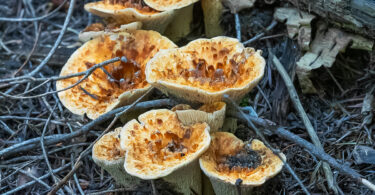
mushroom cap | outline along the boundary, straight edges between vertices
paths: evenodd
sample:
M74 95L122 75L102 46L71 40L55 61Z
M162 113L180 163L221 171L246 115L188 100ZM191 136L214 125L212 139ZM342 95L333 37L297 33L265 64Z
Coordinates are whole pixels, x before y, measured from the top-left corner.
M122 150L120 146L120 140L119 136L122 128L120 127L121 128L117 128L113 131L106 134L95 143L92 149L92 157L95 163L99 165L104 167L113 165L117 165L119 162L123 162L125 157L125 150Z
M115 57L127 56L128 62L119 61L105 66L103 68L117 80L111 79L100 67L90 74L90 76L76 86L72 88L58 93L60 99L64 106L75 114L82 115L86 113L89 118L94 119L118 106L130 104L146 92L150 87L145 78L144 72L146 63L150 59L161 49L177 47L173 42L154 31L135 30L130 33L123 32L114 34L105 34L87 42L75 51L61 70L60 77L85 71L94 65ZM62 80L56 81L56 89L59 90L66 88L72 85L84 76L80 76Z
M283 166L283 161L260 141L256 139L252 140L251 145L251 149L257 153L260 157L260 164L254 168L242 167L237 166L230 168L228 164L225 163L228 156L234 156L244 149L245 145L242 141L230 133L224 132L217 132L211 135L212 142L210 147L206 152L199 160L201 169L209 178L218 180L235 185L236 181L238 178L242 179L242 186L257 186L261 185L281 171ZM285 154L280 153L280 154L285 161Z
M265 60L261 55L261 51L256 51L252 48L245 48L237 39L220 36L212 39L198 39L181 48L162 50L151 59L147 64L146 69L146 78L148 82L159 89L164 92L192 102L212 103L213 102L221 101L224 94L228 95L233 99L238 100L248 93L260 81L264 74Z
M149 111L139 116L139 122L134 119L126 124L121 131L121 147L127 150L124 166L126 171L131 175L144 179L157 179L168 175L178 169L186 166L195 160L207 150L211 140L209 132L210 127L205 123L198 123L188 126L183 125L178 119L175 112L165 109Z
M194 3L200 1L198 0L144 0L145 3L150 7L156 10L162 11L166 11L170 10L179 9L190 5Z
M97 2L87 3L84 7L86 11L105 18L110 18L116 22L120 24L127 24L133 22L139 21L143 23L143 27L146 29L159 31L160 32L164 31L165 27L169 24L172 19L174 14L173 10L162 12L157 11L149 8L143 9L139 5L135 5L131 3L111 3L108 1L99 1Z
M176 106L171 109L176 112L179 119L184 125L188 125L197 123L202 122L206 122L210 127L210 132L214 132L219 130L223 125L225 117L226 107L226 106L225 102L214 102L216 103L206 104L203 105L197 110L192 109L189 105L183 104L176 105Z
M100 23L95 23L87 27L82 31L79 34L79 40L83 42L86 42L96 37L100 36L104 34L116 33L121 32L130 32L132 31L141 29L142 25L142 23L140 22L132 22L132 23L120 25L118 26L116 25L113 27L108 28L108 26L104 27L104 25Z

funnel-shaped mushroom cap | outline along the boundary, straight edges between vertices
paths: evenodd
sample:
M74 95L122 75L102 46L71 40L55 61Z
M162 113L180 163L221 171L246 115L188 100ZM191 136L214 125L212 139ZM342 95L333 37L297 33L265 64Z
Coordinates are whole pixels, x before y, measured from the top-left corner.
M222 127L224 122L226 109L226 104L223 102L217 102L209 104L205 104L202 106L197 110L192 109L189 105L183 104L176 105L176 106L172 108L177 114L177 115L179 119L183 124L188 125L197 123L202 122L206 122L210 127L210 133L215 132Z
M121 131L121 147L127 150L124 167L127 172L142 179L157 179L168 175L174 171L185 166L198 159L200 155L206 151L210 143L209 126L205 123L198 123L188 126L183 125L178 119L176 113L172 111L164 109L158 110L151 110L139 116L140 123L134 119L126 124Z
M145 5L139 0L134 1L132 0L120 0L116 1L110 0L104 0L85 4L85 10L101 17L110 18L120 24L125 24L138 21L142 22L145 29L155 30L161 32L163 32L172 19L174 12L173 10L169 11L161 12L155 10Z
M283 166L283 161L260 141L256 139L252 140L250 147L246 147L242 140L236 138L233 134L225 132L217 132L212 135L212 142L210 147L200 159L200 165L202 170L209 178L218 180L235 185L237 179L242 179L242 186L258 186L263 184L267 179L271 178L280 172ZM285 159L284 153L280 155Z
M145 3L152 8L156 10L162 11L166 11L170 10L179 9L185 7L198 1L200 0L144 0Z
M62 69L60 76L64 76L82 72L97 64L115 57L127 56L127 62L120 61L105 66L104 68L108 74L105 73L102 69L98 68L86 79L73 88L63 91L58 94L61 101L70 111L81 116L86 113L89 118L94 119L117 106L125 105L131 103L147 91L150 87L145 78L144 72L146 63L161 49L176 47L176 45L168 39L153 31L137 30L129 33L106 34L87 42L76 51L72 55ZM84 76L80 76L72 78L60 80L56 83L57 91L71 86Z
M146 69L146 78L148 82L164 92L192 102L198 102L209 103L221 101L224 94L228 94L232 98L236 100L240 99L254 87L260 80L264 74L265 60L261 55L261 51L255 51L251 48L246 48L236 39L224 37L218 37L211 39L199 39L191 42L183 48L164 50L155 55L153 59L148 62Z
M94 161L101 166L108 166L112 164L118 164L115 162L120 161L124 161L125 155L125 151L121 149L120 144L120 139L119 135L120 135L121 128L117 128L112 132L106 134L94 144L92 151L92 156Z
M120 25L114 24L112 26L112 24L105 26L104 25L100 23L96 23L92 24L84 29L83 31L79 33L79 40L83 42L86 42L94 38L102 35L108 33L129 32L141 29L143 23L139 22L132 22L132 23Z

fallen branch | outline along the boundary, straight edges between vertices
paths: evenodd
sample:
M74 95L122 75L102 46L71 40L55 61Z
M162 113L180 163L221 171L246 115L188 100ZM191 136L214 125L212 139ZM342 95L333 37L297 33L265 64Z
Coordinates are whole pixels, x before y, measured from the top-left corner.
M268 40L267 41L268 51L270 55L269 55L272 60L273 63L278 71L280 75L283 79L286 87L287 87L289 94L295 108L299 114L304 124L312 142L314 145L323 150L323 147L310 121L303 107L295 88L292 81L289 76L284 67L279 60L273 53L270 48L270 44ZM333 178L333 174L331 170L331 169L327 163L323 162L323 170L325 174L326 180L327 178L328 187L336 193L337 193L338 190L334 184Z

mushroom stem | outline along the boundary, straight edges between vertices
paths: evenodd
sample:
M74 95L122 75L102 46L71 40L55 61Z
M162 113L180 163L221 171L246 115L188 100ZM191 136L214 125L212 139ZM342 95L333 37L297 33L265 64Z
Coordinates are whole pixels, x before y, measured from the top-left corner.
M196 194L201 195L202 193L202 177L199 165L198 159L185 166L175 171L169 175L162 178L165 182L171 184L176 192L183 194Z
M210 179L216 195L248 195L252 194L253 188L252 186L234 185L230 183L226 183L215 179Z
M204 16L205 30L206 37L210 38L221 35L223 34L223 30L220 24L221 16L222 16L223 6L221 0L202 0L201 4L202 6Z
M165 32L165 35L173 41L176 42L187 35L191 32L191 24L193 20L193 10L194 4L192 4L188 6L175 11L176 13L174 18L167 28Z

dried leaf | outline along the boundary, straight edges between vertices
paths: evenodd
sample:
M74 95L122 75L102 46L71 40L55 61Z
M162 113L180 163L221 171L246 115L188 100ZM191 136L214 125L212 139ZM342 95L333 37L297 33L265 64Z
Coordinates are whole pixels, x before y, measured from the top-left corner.
M316 36L312 43L310 47L310 51L304 54L297 63L296 71L301 87L303 93L316 93L316 90L309 78L310 74L312 70L317 69L323 66L330 68L335 61L336 57L338 53L344 51L350 42L365 42L362 37L360 37L347 33L335 28L329 28L323 23L319 23L317 31ZM360 44L363 45L373 45L373 41L367 39L368 44ZM367 46L362 48L367 48Z
M237 13L242 10L244 9L253 7L253 5L255 2L255 0L222 0L222 3L228 7L229 7L232 13Z
M300 26L306 26L310 27L311 20L312 21L315 17L315 16L299 10L295 8L277 8L274 14L274 17L277 21L282 22L286 22L288 33L289 38L294 38L297 33L298 33Z

